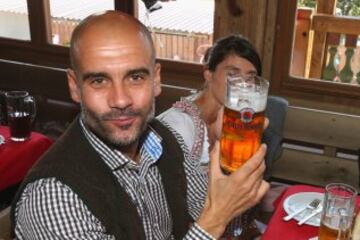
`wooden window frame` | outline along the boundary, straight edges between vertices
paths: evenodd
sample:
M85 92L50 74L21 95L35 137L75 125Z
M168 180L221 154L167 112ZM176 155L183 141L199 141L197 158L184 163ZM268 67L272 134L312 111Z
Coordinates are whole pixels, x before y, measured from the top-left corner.
M54 67L65 68L69 67L69 48L62 46L51 44L50 9L49 0L27 0L29 24L30 30L30 40L20 40L0 37L0 45L2 49L0 52L0 58L4 59L24 62L37 64ZM115 9L123 11L132 14L134 11L134 5L132 1L114 0Z
M30 29L30 40L20 40L0 37L0 59L4 59L42 65L59 68L67 68L70 66L69 57L69 48L62 46L51 44L50 12L49 0L27 0ZM174 60L157 59L162 65L162 75L171 79L169 84L175 84L182 86L197 88L201 86L202 82L201 76L202 68L201 64L173 61ZM136 15L137 10L136 5L138 0L130 0L126 1L122 0L114 0L115 9L125 12L131 15ZM183 80L178 79L180 75L183 76Z
M358 86L328 82L317 79L307 79L290 75L290 69L294 37L295 21L297 4L297 0L278 0L278 5L275 42L271 79L271 89L272 93L285 96L311 100L313 100L315 109L316 107L316 102L320 101L329 103L344 104L342 105L350 104L353 106L360 103L360 89Z
M0 37L0 45L2 49L0 53L0 58L4 59L24 62L38 64L55 67L69 67L69 61L68 48L61 46L54 45L50 43L51 38L50 25L49 18L50 20L50 8L48 0L27 0L28 13L30 32L30 40L19 40Z

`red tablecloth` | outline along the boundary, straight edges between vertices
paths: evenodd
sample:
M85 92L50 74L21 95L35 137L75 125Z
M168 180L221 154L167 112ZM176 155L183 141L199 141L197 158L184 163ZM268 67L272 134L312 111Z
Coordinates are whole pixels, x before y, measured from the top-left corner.
M288 188L276 202L276 208L274 213L272 217L262 238L262 240L275 240L279 239L294 240L307 240L318 235L318 227L311 226L307 225L298 226L296 220L291 220L287 222L283 221L283 217L287 215L283 207L283 203L286 198L291 195L295 193L302 192L324 192L324 188L315 187L311 186L303 185L295 185ZM358 196L357 205L359 205L360 200Z
M14 142L10 140L10 135L8 127L0 126L0 134L4 136L6 143L0 146L0 191L14 184L21 182L21 181L31 167L36 161L49 147L53 141L41 134L34 132L32 132L30 139L23 142Z

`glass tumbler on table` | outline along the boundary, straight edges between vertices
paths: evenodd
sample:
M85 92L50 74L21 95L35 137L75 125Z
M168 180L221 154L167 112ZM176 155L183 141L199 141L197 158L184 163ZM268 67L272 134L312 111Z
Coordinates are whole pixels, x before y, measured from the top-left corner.
M14 141L19 142L27 140L30 136L32 123L34 121L36 113L36 107L34 97L30 96L28 92L24 91L10 91L5 93L7 105L7 119L10 130L11 140Z
M357 194L357 190L351 186L346 184L340 183L331 183L326 186L325 196L324 201L324 206L321 219L319 233L319 240L346 240L351 239L351 231L354 214L355 205Z
M220 166L224 173L229 174L235 171L247 161L258 149L260 147L265 117L265 110L267 101L267 97L269 85L268 81L258 76L237 74L228 74L227 78L225 102L225 107L224 111L222 133L220 142L221 154Z

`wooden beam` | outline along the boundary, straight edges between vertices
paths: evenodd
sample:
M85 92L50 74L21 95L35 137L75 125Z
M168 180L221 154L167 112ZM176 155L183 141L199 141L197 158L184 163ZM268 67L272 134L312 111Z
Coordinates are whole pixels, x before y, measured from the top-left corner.
M337 16L326 14L315 14L313 17L312 28L313 30L321 32L325 32L340 33L358 35L360 34L360 22L359 18L351 17L345 17Z
M326 38L326 33L324 32L315 32L313 40L313 45L312 50L310 67L309 76L311 78L320 79L322 71L324 58L325 54Z
M264 40L263 48L262 52L263 52L262 60L263 72L262 76L270 80L271 74L271 70L273 61L274 48L275 34L276 30L276 26L277 8L278 0L274 0L270 3L268 0L267 2L267 10L265 27L264 32L264 37L263 42Z
M50 23L51 19L50 12L49 0L27 0L29 19L30 28L31 42L38 45L45 45L51 42L51 27Z
M278 0L276 20L275 36L274 43L275 43L274 50L274 55L272 59L271 80L271 93L279 95L282 90L283 86L282 86L285 79L289 78L289 73L292 54L292 40L294 36L295 22L297 5L297 1L282 0Z
M337 0L317 0L317 5L316 12L319 13L325 13L334 15L335 13Z
M327 33L323 32L315 31L313 41L314 39L312 46L313 51L312 51L310 67L309 77L311 78L315 78L320 79L322 74L322 70L325 64L324 65L324 60L326 49L326 41ZM321 14L319 13L329 14L333 15L335 13L336 5L337 0L317 0L317 6L316 13Z
M125 12L131 15L134 15L137 11L135 10L137 6L138 0L114 0L115 5L115 9L118 10Z

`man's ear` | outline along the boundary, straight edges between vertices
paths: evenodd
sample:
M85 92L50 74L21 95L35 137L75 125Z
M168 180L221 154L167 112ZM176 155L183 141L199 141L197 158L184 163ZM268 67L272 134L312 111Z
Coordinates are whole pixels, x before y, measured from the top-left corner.
M154 72L154 92L155 96L156 96L160 95L161 91L161 67L160 63L156 63L155 65Z
M80 90L77 83L77 80L75 72L71 69L68 69L67 72L67 76L68 84L70 95L73 101L79 103L81 98L80 97Z

